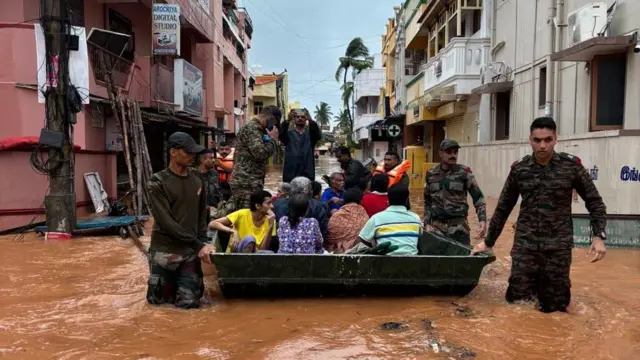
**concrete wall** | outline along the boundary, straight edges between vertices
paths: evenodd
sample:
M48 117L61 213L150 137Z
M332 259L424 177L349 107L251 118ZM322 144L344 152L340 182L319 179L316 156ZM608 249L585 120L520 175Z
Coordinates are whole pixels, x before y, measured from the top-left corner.
M640 181L637 174L629 179L629 175L631 171L640 169L640 131L623 131L615 130L611 131L594 132L581 135L563 136L556 147L556 151L569 153L579 157L586 168L591 170L597 167L597 177L595 183L607 206L608 214L640 214L640 203L637 195L640 188ZM489 144L464 145L460 151L460 162L471 167L485 195L495 197L499 196L510 169L512 163L531 153L531 148L527 140L519 141L502 141ZM574 203L573 209L574 213L587 213L582 200Z
M504 41L504 46L496 54L494 61L504 61L514 69L514 84L511 107L510 139L527 139L529 131L528 126L534 118L544 114L544 107L538 106L538 93L540 68L545 66L546 56L551 53L549 35L550 27L547 23L548 0L527 1L505 0L496 2L497 11L495 15L496 27L494 44ZM557 101L554 105L554 118L558 123L560 135L566 135L585 133L589 131L590 87L591 78L589 72L585 71L585 63L556 62L555 66L560 72L560 90ZM636 81L640 73L640 57L630 51L628 55L624 129L640 129L640 105L636 100L640 95L640 82ZM618 7L612 22L609 35L623 35L640 28L640 1L618 1ZM564 0L565 6L562 22L566 22L567 15L572 11L594 1L582 0ZM562 42L562 49L568 48L569 32L565 27L558 39ZM495 116L493 116L491 140L495 135ZM614 0L606 0L609 7Z

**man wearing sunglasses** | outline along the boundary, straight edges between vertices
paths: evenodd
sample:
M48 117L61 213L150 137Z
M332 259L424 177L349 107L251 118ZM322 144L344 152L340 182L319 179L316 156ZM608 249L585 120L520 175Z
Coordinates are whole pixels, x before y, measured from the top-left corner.
M237 133L234 157L234 164L229 184L232 191L232 197L236 210L250 208L250 198L251 194L264 188L264 181L267 169L267 162L276 150L279 133L278 129L282 114L278 107L272 105L264 107L262 111L250 121L245 124Z
M483 237L486 232L486 203L482 192L470 168L457 163L459 144L454 139L444 139L440 145L440 151L441 163L429 170L426 176L424 195L424 225L427 231L437 231L463 244L470 245L470 229L467 219L468 209L467 194L471 195L479 221L478 236Z
M314 182L315 178L315 163L314 152L315 146L322 136L322 132L316 122L311 117L307 109L293 109L290 113L287 121L283 122L280 129L280 141L286 146L285 150L283 174L283 182L288 183L294 178L303 176Z

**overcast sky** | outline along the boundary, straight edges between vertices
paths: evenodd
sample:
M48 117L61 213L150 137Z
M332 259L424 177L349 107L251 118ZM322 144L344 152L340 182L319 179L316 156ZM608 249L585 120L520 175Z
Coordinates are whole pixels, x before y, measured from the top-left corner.
M246 7L254 26L254 34L252 40L252 47L249 51L249 66L261 65L263 73L281 73L286 68L289 78L289 102L299 101L312 112L322 100L330 104L335 116L342 105L340 86L334 79L339 57L343 55L349 41L355 37L362 37L372 54L379 53L381 49L381 36L384 32L387 19L393 16L393 5L400 5L400 0L239 0L238 5Z

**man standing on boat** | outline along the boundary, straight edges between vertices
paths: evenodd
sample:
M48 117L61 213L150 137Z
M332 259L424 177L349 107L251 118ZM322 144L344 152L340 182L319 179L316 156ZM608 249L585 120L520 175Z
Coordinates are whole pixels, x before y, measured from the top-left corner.
M279 133L280 142L285 145L285 150L283 174L283 182L288 183L296 177L303 176L313 181L315 180L315 165L314 150L316 145L323 135L317 123L310 116L306 109L293 109L289 115L288 120L282 123Z
M199 307L204 288L201 261L210 262L209 254L215 251L213 246L207 244L207 216L206 193L202 182L195 170L189 169L196 155L205 149L201 146L197 145L192 137L182 132L175 132L168 138L168 146L170 159L168 168L153 175L148 184L150 205L154 218L149 255L150 276L148 282L147 301L154 305L169 303L186 309Z
M470 229L467 218L469 207L467 200L467 194L471 195L479 221L478 236L483 237L486 232L486 203L482 192L475 179L474 175L469 167L457 163L458 152L460 147L456 140L446 139L440 143L440 151L441 163L427 171L424 192L424 226L427 231L437 231L463 244L470 245Z
M557 142L556 125L552 118L542 117L534 120L530 127L530 144L534 153L513 163L491 220L487 238L473 249L472 254L484 252L493 247L519 197L522 197L513 246L511 251L512 265L506 297L506 302L527 301L537 301L539 310L546 313L555 311L566 312L571 299L570 266L572 261L573 233L571 210L574 188L584 201L591 216L592 241L589 253L594 253L592 263L603 259L606 253L605 241L606 237L606 207L589 173L581 163L581 159L566 153L558 153L553 150Z
M377 166L373 172L373 176L380 174L386 174L389 180L388 187L389 188L396 185L406 187L408 190L410 186L410 180L407 171L411 168L411 163L407 160L401 161L399 154L393 151L386 151L384 158L384 163ZM411 210L409 198L406 205L408 210Z
M336 157L343 171L345 180L344 189L347 190L354 187L358 187L361 191L365 191L371 179L371 172L359 161L351 157L351 154L348 148L344 146L339 146L336 151Z
M263 190L268 160L275 152L279 135L278 126L281 119L281 111L274 105L264 107L261 112L238 131L234 159L234 164L230 182L235 210L250 208L250 195L259 190Z

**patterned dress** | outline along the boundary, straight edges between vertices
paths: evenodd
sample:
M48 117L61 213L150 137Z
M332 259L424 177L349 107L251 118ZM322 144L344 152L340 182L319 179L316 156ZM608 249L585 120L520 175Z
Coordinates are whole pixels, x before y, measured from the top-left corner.
M366 211L361 205L354 203L346 204L329 219L328 233L327 240L325 244L325 249L336 254L341 254L354 247L359 243L359 233L369 219Z
M292 230L287 216L283 216L279 221L277 232L280 246L279 247L278 253L293 254L311 254L323 252L323 238L321 234L319 224L317 220L313 218L301 218L299 222Z

